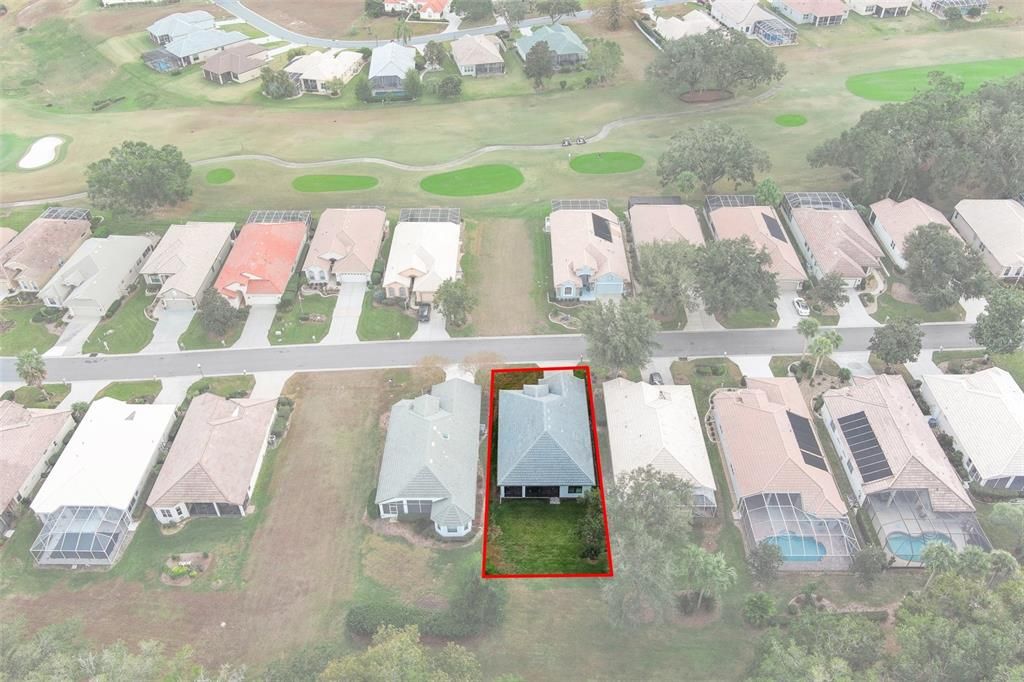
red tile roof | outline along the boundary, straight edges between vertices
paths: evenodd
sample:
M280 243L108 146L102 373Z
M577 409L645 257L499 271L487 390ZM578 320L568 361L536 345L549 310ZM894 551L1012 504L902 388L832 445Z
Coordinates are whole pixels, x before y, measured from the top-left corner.
M306 225L301 222L282 223L250 223L243 227L214 285L227 298L237 298L240 289L249 294L278 294L283 293L302 249L306 236Z

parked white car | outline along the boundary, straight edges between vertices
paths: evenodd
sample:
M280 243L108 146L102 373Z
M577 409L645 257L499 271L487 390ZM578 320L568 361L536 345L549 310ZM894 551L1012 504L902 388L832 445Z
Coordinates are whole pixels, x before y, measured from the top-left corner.
M795 297L793 300L793 305L798 315L802 317L808 317L811 311L809 307L804 299L800 297Z

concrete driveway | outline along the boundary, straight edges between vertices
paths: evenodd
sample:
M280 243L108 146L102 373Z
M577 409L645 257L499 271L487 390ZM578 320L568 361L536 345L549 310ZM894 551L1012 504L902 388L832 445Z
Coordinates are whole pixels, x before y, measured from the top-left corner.
M848 368L854 376L870 377L876 375L868 362L870 353L867 351L856 351L854 352L841 352L833 353L831 357L840 367Z
M141 352L148 353L171 353L179 350L178 339L186 330L196 314L196 310L163 310L154 329L153 339Z
M433 341L450 339L450 336L446 330L446 322L444 317L438 310L432 310L429 322L424 323L422 322L418 323L418 330L412 335L411 340L416 341Z
M978 316L985 311L988 301L984 298L974 298L972 299L961 299L960 302L965 311L965 322L973 323L977 322Z
M82 347L100 321L101 315L84 315L80 314L71 319L54 346L43 354L44 357L57 357L81 354Z
M338 294L338 299L332 315L332 321L328 332L321 343L355 343L359 341L356 330L361 312L363 299L367 290L365 285L361 283L344 283Z
M837 326L841 328L846 327L876 327L882 325L869 315L861 302L857 291L851 289L849 292L849 300L847 304L840 307L839 312L840 319Z
M769 378L773 377L769 364L772 355L735 355L728 358L737 365L744 376L755 378Z
M705 313L702 302L700 302L697 310L691 311L687 310L687 322L684 331L720 331L725 329L713 316Z
M797 325L802 318L798 315L793 305L793 300L799 296L796 292L782 292L776 303L779 319L776 328L783 329L795 329Z
M271 345L268 338L268 334L276 312L276 305L263 304L251 306L247 320L238 341L234 344L234 348L254 348L267 347Z
M674 385L674 382L671 371L671 365L678 358L669 356L670 357L658 357L652 358L650 363L641 369L641 380L645 382L649 381L650 374L654 372L658 372L666 385Z

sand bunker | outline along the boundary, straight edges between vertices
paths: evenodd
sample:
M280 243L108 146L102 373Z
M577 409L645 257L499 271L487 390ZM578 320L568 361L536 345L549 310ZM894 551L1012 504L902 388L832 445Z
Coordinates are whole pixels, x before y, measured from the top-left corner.
M36 140L22 158L18 161L18 168L28 170L39 168L47 165L51 163L56 159L58 150L64 142L63 138L55 136L46 136Z

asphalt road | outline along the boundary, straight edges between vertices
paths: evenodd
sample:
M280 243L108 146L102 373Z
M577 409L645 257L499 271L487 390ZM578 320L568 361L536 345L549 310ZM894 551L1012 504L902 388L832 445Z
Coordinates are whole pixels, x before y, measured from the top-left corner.
M585 354L585 343L580 335L545 335L521 337L483 337L430 341L396 341L327 345L297 345L271 348L206 350L161 354L88 357L57 357L47 359L49 381L119 380L198 375L219 375L274 371L310 371L414 366L427 357L440 357L454 363L479 353L497 354L506 362L544 362L577 360ZM805 341L792 329L752 329L699 332L663 332L656 337L660 347L654 355L671 357L761 354L800 354ZM969 338L970 323L939 323L922 325L925 348L968 348L976 346ZM844 341L841 351L864 351L875 328L840 328ZM16 381L15 358L2 358L0 362L0 377L5 381Z

